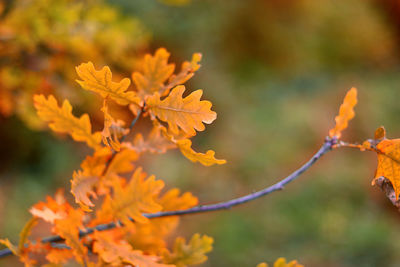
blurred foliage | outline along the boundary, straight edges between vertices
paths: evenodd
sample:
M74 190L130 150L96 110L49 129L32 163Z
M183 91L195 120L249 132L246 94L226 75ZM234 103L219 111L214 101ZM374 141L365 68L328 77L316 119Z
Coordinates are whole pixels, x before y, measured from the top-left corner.
M400 8L391 8L394 1L360 0L285 0L281 1L251 0L194 0L183 6L166 5L157 0L114 0L108 4L124 13L124 17L137 21L141 33L145 29L141 39L132 34L124 38L138 46L135 51L140 51L151 33L150 47L167 47L175 57L171 61L180 62L195 52L203 52L202 68L191 82L194 89L206 87L206 97L213 101L219 119L207 129L207 136L201 134L193 146L206 147L211 144L228 162L227 166L207 168L191 164L175 152L142 161L146 171L166 180L171 185L192 191L203 203L224 200L262 188L285 176L307 160L321 143L328 130L334 125L334 117L345 92L352 86L359 88L359 103L356 109L356 116L342 139L352 141L360 141L373 136L374 129L381 125L385 126L391 138L400 135L400 126L397 122L400 115L400 89L399 26ZM185 217L182 221L181 233L203 232L215 238L214 250L205 266L254 266L261 261L271 262L281 256L297 260L306 266L346 267L351 266L399 266L400 215L377 189L369 187L376 165L375 156L348 150L339 150L329 154L311 170L283 191L231 211ZM27 207L44 196L49 187L60 185L58 177L69 177L83 155L68 143L52 138L47 134L31 132L13 117L1 122L2 152L2 172L0 180L0 217L0 231L10 237L19 230L28 216ZM103 44L110 47L97 53L102 57L91 59L98 65L114 65L122 71L130 71L126 56L121 62L108 54L107 50L122 51L124 46L105 35ZM18 73L26 73L15 80L30 90L38 89L29 85L28 73L43 78L39 62L49 62L45 52L41 52L32 60L11 60L12 65L21 62L30 63L30 72L24 67L17 67ZM89 60L89 55L101 46L92 46L82 57L63 54L61 70L70 74L61 75L72 84L76 78L71 67ZM54 38L73 43L73 35L66 31ZM73 94L74 90L64 86L55 86L60 94ZM85 32L85 22L69 31ZM13 51L4 48L1 41L0 54ZM24 55L29 54L29 44L24 44ZM54 14L50 6L40 12ZM82 8L85 14L89 10L86 2ZM57 35L53 28L49 35ZM31 36L24 40L37 40ZM90 38L86 33L80 38Z
M74 90L75 78L74 67L84 61L92 60L98 64L105 64L112 65L120 71L127 72L131 70L137 58L137 54L146 47L149 37L140 21L135 18L122 16L118 10L99 0L76 1L72 0L19 0L1 2L4 8L0 20L0 93L1 97L0 106L0 113L4 116L9 116L16 112L31 128L40 128L41 124L32 109L32 95L36 92L52 92L64 96L71 96L82 104L85 98Z

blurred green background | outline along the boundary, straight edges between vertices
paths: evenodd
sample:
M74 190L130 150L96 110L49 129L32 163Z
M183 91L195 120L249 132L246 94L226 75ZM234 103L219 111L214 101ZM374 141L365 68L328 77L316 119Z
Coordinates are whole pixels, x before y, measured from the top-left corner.
M334 118L346 91L355 85L359 91L359 103L356 108L356 116L343 136L343 140L359 142L372 137L375 128L384 124L390 139L400 135L400 54L400 2L393 0L194 0L183 5L168 4L154 0L118 0L109 2L126 16L138 19L149 34L148 52L162 46L171 52L173 62L181 62L197 51L203 54L202 67L189 84L190 89L204 89L204 98L211 100L219 118L194 139L196 150L215 149L218 157L228 159L227 165L206 168L190 162L174 151L160 156L148 156L141 160L145 170L165 180L169 187L175 186L193 192L204 203L226 200L260 189L281 179L303 164L321 145L327 132L334 124ZM232 210L184 217L177 233L187 237L196 231L215 237L215 247L204 266L253 266L262 261L272 262L281 256L298 261L308 267L365 266L400 266L400 215L379 190L370 186L376 166L376 156L368 152L362 153L348 149L341 149L328 154L308 172L279 192ZM88 151L67 139L60 139L48 132L31 131L18 117L1 118L0 193L0 236L15 240L19 231L29 217L28 208L58 187L68 188L71 175Z

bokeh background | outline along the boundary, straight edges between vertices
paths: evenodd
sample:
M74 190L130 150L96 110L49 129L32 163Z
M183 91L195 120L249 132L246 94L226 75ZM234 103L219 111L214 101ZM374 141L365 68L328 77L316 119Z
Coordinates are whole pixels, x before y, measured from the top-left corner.
M328 131L334 124L334 118L346 91L355 85L359 91L359 103L356 109L356 116L343 136L344 140L359 142L371 137L378 126L385 125L390 139L400 135L400 2L395 0L164 0L74 1L70 0L2 1L0 5L0 163L0 236L16 240L19 231L29 217L28 208L61 186L68 191L72 172L88 152L83 146L44 130L32 115L30 100L33 93L55 91L58 97L67 97L78 107L76 112L89 112L99 104L75 84L74 66L92 59L98 65L110 65L122 75L129 75L140 57L162 46L171 52L173 62L181 63L195 52L203 53L202 68L189 83L191 90L204 88L204 98L212 100L218 119L194 139L196 150L215 149L218 157L227 159L229 164L207 168L190 162L174 151L160 156L147 156L141 160L145 170L165 180L169 187L176 186L195 193L203 204L225 200L257 190L276 182L303 164L319 147ZM308 267L400 266L400 215L379 190L370 186L376 166L375 154L347 149L341 149L328 154L309 171L282 191L229 211L183 217L177 234L189 237L194 231L215 237L214 249L204 266L253 266L262 261L272 262L280 256L296 260ZM0 266L9 266L10 260L0 260Z

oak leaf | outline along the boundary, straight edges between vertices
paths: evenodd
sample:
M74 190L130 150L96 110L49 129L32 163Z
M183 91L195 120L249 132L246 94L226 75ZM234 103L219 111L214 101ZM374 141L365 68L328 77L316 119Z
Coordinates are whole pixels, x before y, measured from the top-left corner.
M169 265L158 263L159 257L150 255L143 255L143 252L138 250L133 250L131 246L127 243L121 240L115 240L112 235L106 232L105 233L95 232L93 236L94 240L93 251L99 254L101 258L104 262L109 263L113 266L124 266L124 264L132 264L132 266L149 267L174 267L171 265Z
M144 59L141 65L141 70L133 73L132 78L138 91L139 96L144 100L149 96L157 92L162 96L164 96L168 94L171 88L184 83L189 80L200 67L201 53L193 53L191 61L186 61L182 63L181 69L177 74L173 74L175 68L175 64L168 64L168 60L170 53L164 48L158 48L153 57L149 54L145 55Z
M215 120L217 116L215 112L211 110L211 102L204 100L200 101L202 94L202 90L198 90L191 93L191 94L184 98L182 96L185 90L185 86L181 85L174 88L168 96L162 100L160 98L160 94L156 93L148 98L146 102L149 111L153 119L156 117L162 121L167 122L170 130L173 134L179 134L179 127L187 134L192 136L196 134L195 130L202 131L205 129L204 123L210 124Z
M47 196L46 198L46 202L40 202L36 204L29 210L32 215L45 221L54 224L55 220L62 219L67 217L72 208L66 201L64 195L60 189L56 194L54 198Z
M147 223L135 223L135 231L128 236L127 239L131 245L147 253L159 254L166 246L166 238L177 228L179 221L179 216L169 216L167 217L154 218ZM160 197L159 197L157 201L162 207L162 211L173 211L191 208L198 204L198 199L189 192L185 192L182 196L179 189L174 188L168 191Z
M186 267L184 266L199 264L205 262L207 259L206 253L212 251L213 238L205 235L201 236L198 234L194 234L188 244L186 244L185 239L178 237L175 241L172 253L165 249L163 256L164 262L171 264L173 264L177 267Z
M101 177L106 166L107 161L111 155L111 151L107 146L94 152L93 156L87 156L81 164L81 170L75 171L74 170L73 177L71 180L71 192L75 198L75 202L79 204L83 210L87 211L91 211L90 207L94 206L89 197L94 197L94 198L98 197L93 187L98 186Z
M384 139L377 144L376 147L378 162L377 168L374 180L372 181L372 185L374 185L376 179L382 176L386 178L391 182L395 192L397 201L399 196L400 190L400 139Z
M168 84L165 86L163 95L168 94L169 90L178 85L183 84L187 81L194 76L194 72L198 70L201 66L199 63L200 62L202 57L201 53L195 53L192 55L192 59L190 62L186 61L182 63L181 71L177 74L172 75L169 79Z
M161 95L163 94L164 84L173 73L175 68L175 64L168 64L168 60L170 53L164 48L160 48L156 51L154 56L147 54L145 55L144 60L142 64L142 70L139 72L133 72L132 77L138 91L139 95L143 98L148 95L153 95L156 91Z
M96 149L100 149L101 134L98 132L92 134L90 120L88 114L83 114L79 119L72 114L72 107L68 100L64 100L63 105L59 107L55 98L51 95L47 98L43 95L34 95L34 104L38 115L43 121L49 122L49 126L53 131L61 133L69 133L75 141L81 141L86 142L89 147Z
M125 78L118 82L112 82L112 74L110 69L108 66L104 66L101 70L97 71L94 66L92 62L84 63L76 67L76 71L81 80L75 80L80 84L83 89L95 92L99 94L104 98L111 98L117 103L121 105L126 105L134 103L139 104L140 100L134 91L126 91L130 85L130 78Z
M147 213L160 211L162 208L156 201L157 196L164 185L163 181L159 180L155 180L155 176L151 176L146 179L145 180L146 174L142 172L141 168L137 168L128 184L123 184L124 179L114 180L113 185L114 192L113 197L107 195L103 203L102 207L97 213L97 220L106 222L113 221L120 221L126 225L132 225L130 218L138 222L148 222L148 219L141 214L147 211Z
M329 136L332 138L336 137L335 138L339 139L341 136L341 132L346 129L348 125L348 121L352 119L355 116L354 107L357 103L357 89L353 87L347 93L341 106L340 107L339 111L339 115L335 117L336 124L334 128L332 128L329 132Z
M227 160L223 160L217 159L215 157L215 151L211 150L208 150L205 154L196 152L191 148L192 142L188 139L181 139L183 140L178 140L176 143L178 146L182 154L187 158L193 162L198 162L205 166L210 166L216 164L220 164L218 165L225 164Z
M115 155L113 159L109 164L107 171L103 174L107 160L111 155L111 151L105 148L95 152L94 156L89 156L82 162L81 166L82 170L74 171L72 180L71 181L71 193L75 196L75 200L83 210L89 212L94 205L89 197L97 198L97 194L105 194L109 192L108 188L117 174L124 173L131 171L134 167L131 162L138 159L138 154L133 150L125 149ZM97 186L97 193L93 188Z

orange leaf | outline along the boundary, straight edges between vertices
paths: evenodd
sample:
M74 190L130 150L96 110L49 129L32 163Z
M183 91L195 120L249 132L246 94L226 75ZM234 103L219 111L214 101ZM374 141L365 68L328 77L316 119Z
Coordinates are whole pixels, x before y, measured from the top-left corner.
M107 195L102 207L97 213L97 220L106 222L111 220L115 221L119 220L126 225L132 225L131 218L138 222L146 222L149 220L141 214L145 212L155 212L160 211L162 207L156 203L155 199L164 185L163 181L159 180L155 180L155 176L151 176L145 179L146 175L139 167L133 174L131 179L127 185L124 185L121 180L115 180L113 184L114 193L113 197Z
M72 107L68 100L64 100L62 107L58 107L56 99L51 94L46 100L46 97L42 95L34 95L34 104L37 111L39 117L44 121L49 122L49 126L53 131L62 133L66 133L70 134L75 141L83 141L87 143L87 145L95 149L100 149L101 134L97 132L92 135L91 129L91 125L89 117L87 114L83 114L80 118L75 117L72 113Z
M142 66L142 72L135 72L132 74L132 78L135 84L139 94L143 99L145 96L155 94L153 93L157 92L162 95L164 90L164 83L173 73L175 68L175 64L168 64L168 59L170 55L165 48L159 48L155 53L155 55L146 54Z
M198 162L204 165L205 166L210 166L216 164L220 164L218 165L225 164L227 160L222 160L214 158L215 152L212 150L208 150L205 154L196 152L191 148L192 142L188 139L181 139L183 140L178 140L176 143L184 156L193 162Z
M400 190L400 139L384 139L376 145L378 160L378 164L376 172L375 178L372 182L373 186L375 183L375 179L383 176L388 179L392 183L396 196L397 201L399 196Z
M345 97L342 105L340 106L339 115L335 117L336 124L334 128L329 131L329 136L332 138L337 137L335 138L340 138L341 136L341 132L346 129L348 125L348 121L352 119L355 116L354 107L357 103L357 89L353 87L347 93Z
M29 210L32 215L43 220L53 224L55 220L62 219L67 217L72 208L66 201L62 192L63 191L58 191L54 199L48 195L46 198L46 202L40 202L36 204Z
M117 103L121 105L127 105L133 103L139 104L139 99L134 91L127 91L130 84L130 78L125 78L117 83L112 81L112 74L110 68L106 66L99 71L96 70L92 62L84 63L76 67L77 74L83 80L75 80L80 84L83 89L95 92L101 95L101 97L106 98L110 97L112 99Z
M196 134L195 130L202 131L206 128L203 123L211 124L216 118L216 113L211 110L212 103L204 100L200 101L202 94L202 90L198 90L193 92L185 98L181 98L186 88L182 85L181 85L174 88L171 92L165 99L161 100L160 96L157 92L152 96L148 98L146 103L151 115L153 119L156 117L163 121L168 123L169 128L173 134L179 133L178 126L186 133L192 136Z

